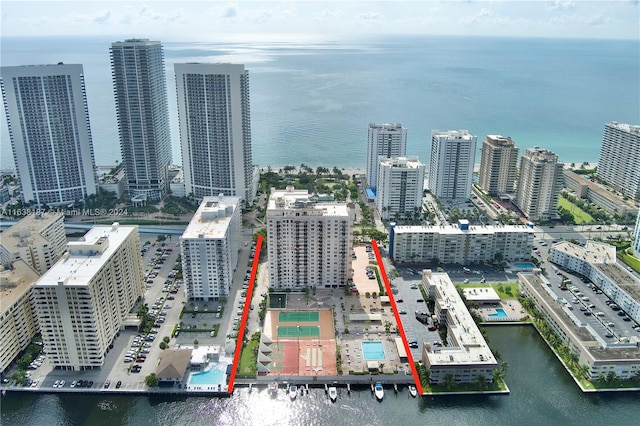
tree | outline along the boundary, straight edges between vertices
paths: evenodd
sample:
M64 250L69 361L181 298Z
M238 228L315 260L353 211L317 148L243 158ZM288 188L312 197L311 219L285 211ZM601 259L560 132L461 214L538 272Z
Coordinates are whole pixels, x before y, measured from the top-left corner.
M193 343L196 347L199 343L198 339L195 339L193 342Z
M476 378L476 382L480 391L482 391L486 390L487 385L485 376L481 374L478 374Z
M159 346L161 350L163 350L167 349L168 346L166 342L162 341L163 342L160 342Z
M170 338L169 336L165 336L164 338L163 336L163 342L168 344L170 342Z
M156 387L158 387L159 383L159 381L155 373L151 373L145 377L145 382L146 386L151 388Z
M451 374L447 374L444 379L444 383L446 390L452 390L455 385L456 384L454 376Z

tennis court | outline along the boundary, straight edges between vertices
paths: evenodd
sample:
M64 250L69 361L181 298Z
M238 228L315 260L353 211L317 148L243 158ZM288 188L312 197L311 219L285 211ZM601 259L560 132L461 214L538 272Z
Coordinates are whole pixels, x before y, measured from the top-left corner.
M280 312L278 318L279 322L319 322L319 311L294 311L292 312Z
M277 326L277 334L278 338L295 337L320 337L320 326Z

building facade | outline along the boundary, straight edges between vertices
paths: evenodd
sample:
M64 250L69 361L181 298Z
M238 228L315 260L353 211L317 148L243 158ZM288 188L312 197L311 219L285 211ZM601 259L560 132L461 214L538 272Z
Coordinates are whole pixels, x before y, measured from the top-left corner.
M95 165L83 69L82 65L60 63L56 65L12 66L0 68L2 92L14 159L20 181L23 197L26 202L34 202L38 205L63 206L84 200L87 196L96 193Z
M143 268L140 253L140 244L137 226L123 226L115 223L111 226L93 226L80 241L68 242L66 255L36 282L33 288L33 301L40 326L43 342L47 349L48 360L53 366L76 371L102 367L109 346L123 327L123 321L131 314L134 307L144 294Z
M180 239L181 255L183 275L189 299L210 301L228 297L230 289L233 283L233 275L237 264L241 241L241 228L240 197L220 196L218 197L204 197L198 209Z
M406 218L413 218L415 213L421 212L424 184L425 166L415 157L394 157L390 158L380 159L378 173L376 207L383 220Z
M636 220L635 227L633 233L633 249L635 257L640 259L640 210L639 212Z
M569 189L574 192L576 197L587 199L609 213L624 216L631 215L635 216L639 210L638 206L633 202L627 200L613 192L608 190L598 182L592 181L585 176L578 174L571 170L565 169L563 173L564 187Z
M401 123L392 123L380 124L370 123L368 129L367 160L366 175L368 187L376 188L378 180L377 176L379 163L379 157L386 158L406 156L407 130Z
M640 200L640 125L633 125L614 122L605 124L603 138L598 166L598 176L609 184L617 191L636 200Z
M439 324L447 327L447 341L445 346L431 346L430 342L423 342L422 351L422 362L430 372L430 384L445 384L448 376L452 376L456 383L477 383L480 378L484 378L488 384L493 382L493 372L499 366L496 359L447 273L435 273L430 270L424 270L422 278L423 286L431 299L435 300L434 313Z
M428 184L429 189L436 197L444 199L469 199L471 194L477 137L472 135L466 130L441 132L433 129L431 140L431 153Z
M65 252L67 243L64 225L64 216L52 213L41 213L28 215L3 232L0 241L0 263L5 264L20 258L40 274L43 274L55 264Z
M563 164L558 162L556 153L537 147L527 149L521 159L518 186L514 203L529 220L547 220L557 216L558 197L563 187Z
M534 235L534 229L526 225L470 226L466 220L461 220L458 225L434 226L430 225L418 226L391 226L389 240L389 255L396 263L418 263L433 262L435 258L441 263L467 264L504 261L508 262L530 260L533 247Z
M351 277L352 217L352 209L345 204L333 203L318 203L311 199L307 191L297 190L290 187L285 190L272 190L267 209L268 235L267 243L270 286L277 289L331 288L344 287Z
M510 137L504 137L500 135L488 135L483 142L481 154L481 160L479 176L479 186L485 190L491 196L496 196L507 193L513 193L515 190L514 186L516 177L517 165L519 149Z
M160 42L146 39L129 39L112 43L110 51L113 83L119 134L123 161L127 178L127 187L131 198L138 202L161 199L165 195L168 184L168 170L172 156L163 49Z
M249 74L241 64L185 63L175 65L175 69L183 164L186 192L198 199L208 196L216 196L220 194L239 197L248 204L252 203L258 187L252 162Z
M40 275L23 260L19 259L8 263L3 262L0 266L0 373L4 373L16 358L28 345L39 330L37 318L31 302L31 285L37 281Z

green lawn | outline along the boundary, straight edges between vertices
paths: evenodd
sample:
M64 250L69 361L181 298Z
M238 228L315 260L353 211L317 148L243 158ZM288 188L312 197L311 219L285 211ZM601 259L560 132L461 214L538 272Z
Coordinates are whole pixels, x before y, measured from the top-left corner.
M637 272L640 273L640 259L637 258L632 255L632 251L629 247L625 250L621 251L618 252L618 256L620 257L623 262L632 268Z
M461 285L465 288L481 288L492 287L496 292L502 300L510 300L517 299L517 289L518 285L517 282L513 282L509 283L485 283L487 284L474 283ZM509 286L511 290L511 293L504 292ZM499 286L501 286L502 290L501 292Z
M242 351L240 359L239 366L238 375L243 376L255 376L257 373L257 355L256 355L259 345L259 341L251 340L245 346Z
M570 212L574 217L576 225L585 224L589 224L594 222L593 217L583 210L563 197L559 197L559 206Z

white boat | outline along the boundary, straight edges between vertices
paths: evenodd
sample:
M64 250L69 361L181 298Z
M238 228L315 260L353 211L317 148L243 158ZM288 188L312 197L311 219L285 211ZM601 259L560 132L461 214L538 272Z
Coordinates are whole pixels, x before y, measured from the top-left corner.
M375 384L374 391L375 396L377 400L382 401L382 400L384 396L384 390L382 385L380 382L376 382Z
M417 395L417 390L415 386L413 385L409 385L408 387L410 395L415 398Z
M290 385L289 390L289 396L291 400L295 400L297 396L297 386L295 385Z
M337 400L337 388L334 386L332 386L328 388L328 394L331 401L334 402Z

